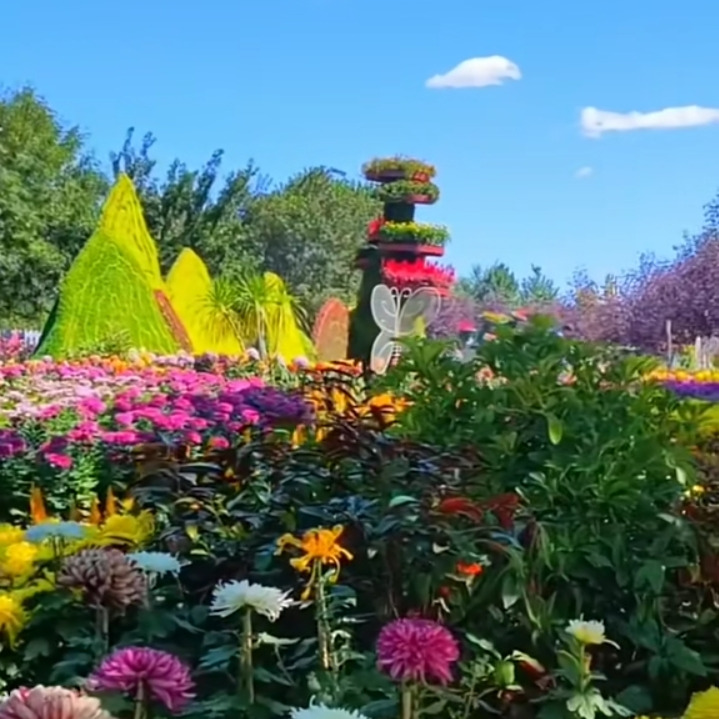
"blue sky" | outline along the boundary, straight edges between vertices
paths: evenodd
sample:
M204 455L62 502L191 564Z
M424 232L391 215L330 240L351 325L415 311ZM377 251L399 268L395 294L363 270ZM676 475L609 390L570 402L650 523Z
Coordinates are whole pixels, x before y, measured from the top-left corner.
M719 109L719 45L716 41L719 7L715 0L605 0L596 4L563 0L295 0L203 0L124 0L118 4L84 0L22 0L3 7L0 82L12 88L30 82L67 121L81 125L101 160L120 145L128 125L157 135L156 155L163 164L178 156L192 166L201 165L215 148L225 148L227 170L253 159L277 180L310 165L327 164L356 175L366 158L397 153L412 155L436 164L442 197L437 206L419 209L418 220L448 224L454 237L446 256L462 273L474 263L504 261L521 273L535 262L562 283L580 266L599 278L635 264L641 251L669 254L684 232L700 226L703 206L719 189L719 124L682 128L608 132L596 140L583 135L579 120L584 107L623 113L690 106ZM480 88L430 89L424 85L431 76L446 73L465 59L501 55L519 68L522 78ZM576 171L592 167L592 175L577 179ZM705 111L705 121L719 116Z

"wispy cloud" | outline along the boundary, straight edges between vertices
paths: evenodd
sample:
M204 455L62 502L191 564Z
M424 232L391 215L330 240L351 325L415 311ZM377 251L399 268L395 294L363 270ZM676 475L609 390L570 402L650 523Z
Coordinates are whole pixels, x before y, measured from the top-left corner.
M584 179L590 177L594 172L593 168L589 166L583 166L576 171L574 176L578 179Z
M503 84L505 80L519 80L522 76L519 66L503 56L494 55L486 57L477 57L465 60L444 74L437 74L429 78L426 82L426 87L434 89L449 88L478 88Z
M719 108L709 108L694 105L681 107L672 107L650 112L641 112L635 111L624 113L601 110L594 107L585 107L581 113L581 127L584 134L589 137L597 138L608 132L624 132L648 129L674 129L700 126L719 123Z

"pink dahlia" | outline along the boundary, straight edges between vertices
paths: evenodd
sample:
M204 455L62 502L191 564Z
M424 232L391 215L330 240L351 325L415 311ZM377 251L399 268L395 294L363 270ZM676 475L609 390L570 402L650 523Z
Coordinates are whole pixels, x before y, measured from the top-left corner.
M379 635L376 648L379 668L398 681L436 681L447 685L452 679L451 665L459 659L459 646L449 630L435 621L424 619L398 619L384 626Z
M62 687L45 687L41 685L31 688L23 688L12 691L6 698L0 700L0 719L110 719L110 715L103 710L99 700Z
M194 686L189 667L175 656L166 652L144 647L128 647L117 650L105 659L97 670L88 680L88 688L94 691L123 691L135 697L142 696L156 698L171 712L176 713L183 709L194 696Z

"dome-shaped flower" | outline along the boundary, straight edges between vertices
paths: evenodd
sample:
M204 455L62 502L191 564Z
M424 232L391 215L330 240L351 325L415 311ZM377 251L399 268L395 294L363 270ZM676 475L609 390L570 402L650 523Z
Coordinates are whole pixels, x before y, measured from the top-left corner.
M459 646L449 630L437 622L425 619L398 619L388 624L381 630L377 643L378 667L397 681L436 681L445 684L452 680L451 666L459 657Z
M223 617L227 617L244 608L249 608L256 612L265 616L272 621L276 621L284 609L292 605L292 601L289 597L289 592L284 592L280 589L251 583L246 580L239 581L235 580L225 583L218 583L213 592L210 613Z
M103 710L99 700L62 687L45 687L41 685L28 689L17 689L10 693L8 697L0 701L0 719L110 719L110 715Z
M148 588L145 575L129 561L124 553L117 549L87 549L65 559L57 578L57 584L66 588L80 590L89 606L112 608L122 611L130 606L143 604L146 600Z
M144 647L127 647L118 650L105 659L97 670L88 680L88 688L94 691L119 691L127 693L134 697L137 693L139 687L141 687L153 698L159 701L170 711L174 713L181 711L194 696L194 683L191 677L190 670L179 658L166 652Z

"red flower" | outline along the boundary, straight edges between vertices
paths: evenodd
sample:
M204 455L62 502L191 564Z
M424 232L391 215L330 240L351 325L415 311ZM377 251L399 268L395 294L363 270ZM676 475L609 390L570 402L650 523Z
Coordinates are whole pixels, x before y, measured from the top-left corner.
M375 238L376 234L377 236L385 223L385 218L381 216L369 222L367 230L368 236L371 239Z
M479 576L483 571L483 567L478 563L466 563L461 561L457 563L456 568L457 573L463 575L473 577Z
M493 513L496 516L499 523L504 529L511 529L514 523L514 516L519 506L520 498L516 493L508 492L494 497L481 503L483 508Z
M442 514L461 515L478 522L482 521L483 513L482 508L465 497L450 497L442 500L436 509Z
M447 289L455 283L456 277L454 269L427 262L422 258L411 261L386 260L383 264L383 277L387 283L402 288L409 287L430 286L442 290Z

